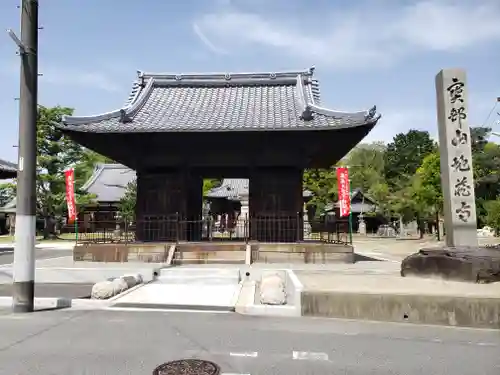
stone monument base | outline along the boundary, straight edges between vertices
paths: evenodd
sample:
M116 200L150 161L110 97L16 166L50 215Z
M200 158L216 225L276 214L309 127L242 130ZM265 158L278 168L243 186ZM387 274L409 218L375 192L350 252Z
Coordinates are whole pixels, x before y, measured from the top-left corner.
M471 282L476 283L490 283L500 281L500 245L488 247L424 248L418 252L407 257L401 262L401 276L439 277L447 280Z

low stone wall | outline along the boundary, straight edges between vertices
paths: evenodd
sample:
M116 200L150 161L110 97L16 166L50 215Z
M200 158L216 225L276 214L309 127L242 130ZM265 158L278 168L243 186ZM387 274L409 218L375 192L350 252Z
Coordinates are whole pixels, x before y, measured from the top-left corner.
M430 295L373 294L365 293L345 293L334 291L316 291L304 290L301 295L302 315L307 316L354 319L395 322L404 322L437 325L500 329L500 298L462 297Z
M354 248L350 245L321 243L313 242L309 243L266 243L252 244L252 262L267 263L296 263L300 264L307 263L319 264L334 263L354 263Z
M109 262L117 262L121 263L126 262L151 263L161 263L166 262L168 255L168 249L173 244L167 243L135 243L127 244L119 243L117 244L86 244L75 246L73 252L73 257L74 261Z
M243 243L227 243L208 242L204 243L181 243L177 245L177 250L173 262L175 264L195 264L218 263L241 264L245 263L245 251L246 245Z
M328 263L354 263L354 257L353 247L348 245L317 243L251 243L252 262L269 263L294 263L298 264L309 263L323 264ZM173 243L138 243L94 244L89 243L75 246L73 253L73 261L113 262L166 263L168 256L168 252ZM225 243L207 242L205 243L181 243L176 245L176 251L171 263L176 264L232 263L239 264L245 264L246 243Z

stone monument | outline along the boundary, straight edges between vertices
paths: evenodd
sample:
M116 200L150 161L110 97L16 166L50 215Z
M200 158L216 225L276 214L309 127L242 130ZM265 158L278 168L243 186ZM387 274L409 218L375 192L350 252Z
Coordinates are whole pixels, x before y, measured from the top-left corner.
M238 218L236 226L236 231L235 236L238 238L244 238L249 235L246 231L248 227L247 221L249 216L249 195L247 191L241 193L239 197L238 197L241 204L241 209Z
M363 214L361 213L358 218L358 234L362 235L366 235L367 234L366 229L366 223L364 220Z
M462 281L483 282L500 281L500 250L496 248L486 248L478 246L474 185L472 164L471 137L468 122L466 74L462 69L444 69L436 77L437 111L441 176L444 205L444 224L446 236L446 246L441 249L424 249L404 259L401 266L401 275L435 276Z
M478 246L474 185L472 165L471 136L468 121L468 109L465 71L458 69L448 69L440 72L436 78L437 103L440 152L441 178L444 206L444 222L446 233L446 243L447 247L472 246Z

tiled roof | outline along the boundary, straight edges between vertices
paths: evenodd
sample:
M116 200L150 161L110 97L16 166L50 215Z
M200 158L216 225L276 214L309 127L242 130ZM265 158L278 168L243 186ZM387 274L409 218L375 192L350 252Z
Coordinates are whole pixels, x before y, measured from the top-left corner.
M220 186L212 189L206 194L206 198L226 198L230 199L237 200L242 196L248 196L249 192L249 179L224 179ZM306 189L303 193L303 197L311 197L311 192Z
M13 163L0 159L0 178L12 178L16 177L17 173L17 165Z
M250 131L261 130L295 130L334 129L359 126L376 123L379 118L374 107L370 110L350 113L330 110L320 106L320 94L318 81L313 78L314 68L306 71L300 71L276 73L196 74L163 74L139 72L131 93L123 108L96 116L64 117L60 128L71 131L105 133L166 132Z
M237 200L241 196L248 196L249 192L249 179L224 179L219 187L214 188L209 191L206 195L207 198L225 198Z
M123 196L125 192L127 184L135 180L136 176L136 172L121 164L98 164L93 174L89 180L82 186L82 190L95 195L98 202L118 202ZM207 193L206 197L211 198L225 198L238 200L241 195L248 195L249 179L224 179L220 186L212 189ZM311 196L307 189L304 193L304 197Z
M95 195L98 202L118 202L123 196L126 190L128 183L134 181L136 177L136 172L120 164L98 164L91 178L82 186L82 190Z
M370 205L377 206L377 202L372 198L368 195L364 193L363 192L361 188L356 188L351 191L350 199L352 203L356 198L363 200L364 197L364 202L366 205ZM341 203L337 202L335 204L331 203L326 205L324 209L326 210L324 211L330 211L334 209L334 207L339 207Z

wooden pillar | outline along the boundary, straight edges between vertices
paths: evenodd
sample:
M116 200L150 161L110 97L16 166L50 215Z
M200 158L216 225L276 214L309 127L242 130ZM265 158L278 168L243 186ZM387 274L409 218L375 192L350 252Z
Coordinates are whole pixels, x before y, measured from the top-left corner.
M160 173L142 172L137 173L136 233L136 241L196 241L201 240L202 228L201 221L202 199L202 188L203 184L201 176L193 175L189 169L183 168Z
M178 233L177 229L178 225L177 218L185 216L186 209L186 200L185 187L182 170L173 170L168 172L156 173L138 171L137 176L136 228L136 241L173 241L177 240Z
M296 242L303 239L303 207L302 184L302 170L298 168L286 167L254 168L250 179L249 194L250 230L251 239L263 242Z
M203 226L202 219L203 191L203 180L201 176L197 174L192 170L185 170L184 175L186 210L185 216L186 224L182 234L183 239L189 241L201 241L202 239Z

